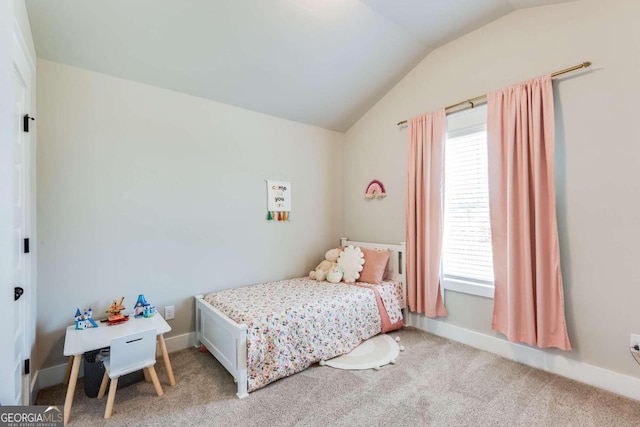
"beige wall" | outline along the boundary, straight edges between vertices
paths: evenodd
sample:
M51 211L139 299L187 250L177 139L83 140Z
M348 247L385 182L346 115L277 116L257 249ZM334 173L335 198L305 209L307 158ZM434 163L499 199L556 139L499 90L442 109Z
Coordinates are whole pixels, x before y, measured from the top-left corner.
M130 309L139 293L158 306L176 305L176 319L170 322L173 329L170 336L194 331L193 295L262 281L304 275L316 265L328 247L337 243L342 231L342 134L44 60L38 60L38 221L39 235L38 340L44 368L61 362L65 327L71 323L75 309L90 306L98 313L105 309L114 297L125 296L125 305ZM293 201L291 223L266 222L266 178L292 181Z
M638 221L640 182L638 171L640 152L637 127L640 95L640 3L636 0L585 0L524 10L506 16L431 53L393 89L348 131L345 150L345 232L351 239L394 241L405 240L404 207L405 157L407 130L395 127L397 121L588 60L594 64L589 71L570 75L555 81L557 132L556 151L558 211L568 327L574 351L566 357L611 370L637 376L640 371L628 352L629 332L640 333L640 272L638 268L640 232ZM447 291L446 302L450 315L442 321L494 336L490 328L492 300ZM366 201L362 196L366 184L375 177L385 184L389 196L383 200Z

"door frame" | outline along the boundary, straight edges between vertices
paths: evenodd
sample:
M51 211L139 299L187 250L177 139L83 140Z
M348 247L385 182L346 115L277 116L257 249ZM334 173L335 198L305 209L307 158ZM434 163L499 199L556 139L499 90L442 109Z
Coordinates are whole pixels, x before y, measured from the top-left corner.
M23 323L24 333L24 354L30 361L30 375L23 376L22 393L23 404L28 405L35 401L37 391L37 373L34 357L37 353L36 345L37 285L37 246L36 223L36 137L37 127L33 121L30 124L30 132L23 135L25 147L24 165L25 169L25 198L24 202L25 216L25 237L29 238L29 255L24 255L25 279L25 294L23 295L25 307ZM13 54L12 63L14 68L28 81L25 109L31 117L36 115L36 65L17 21L14 17L13 24ZM22 122L18 122L19 132L23 132Z

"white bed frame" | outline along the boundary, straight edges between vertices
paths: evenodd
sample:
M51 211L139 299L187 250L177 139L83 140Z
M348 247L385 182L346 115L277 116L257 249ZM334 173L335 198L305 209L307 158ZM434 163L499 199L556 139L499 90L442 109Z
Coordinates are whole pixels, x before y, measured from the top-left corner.
M248 397L247 350L247 325L236 323L219 310L204 301L204 295L195 295L196 307L196 345L204 345L209 351L227 370L233 376L237 386L237 397L242 398ZM387 279L401 281L404 301L406 301L405 252L405 243L401 241L399 245L350 241L346 238L341 238L341 246L351 245L371 249L386 249L392 252L388 266Z

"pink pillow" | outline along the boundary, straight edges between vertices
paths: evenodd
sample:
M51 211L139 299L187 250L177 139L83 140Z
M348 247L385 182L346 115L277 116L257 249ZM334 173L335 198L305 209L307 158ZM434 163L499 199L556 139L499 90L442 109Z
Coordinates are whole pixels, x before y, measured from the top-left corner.
M386 268L390 255L390 251L386 250L381 251L369 249L360 248L364 255L365 262L363 267L364 267L357 281L375 284L379 284L383 280Z

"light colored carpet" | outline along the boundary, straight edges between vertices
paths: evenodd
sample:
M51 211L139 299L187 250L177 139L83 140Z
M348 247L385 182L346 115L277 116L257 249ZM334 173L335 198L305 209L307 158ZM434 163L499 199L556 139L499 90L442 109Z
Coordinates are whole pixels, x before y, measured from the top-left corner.
M189 349L171 354L177 382L175 387L168 386L162 362L156 365L166 394L160 398L155 395L152 383L140 383L117 391L113 418L103 420L106 399L98 400L85 397L81 380L76 391L70 425L157 426L377 426L634 426L640 426L640 402L635 401L519 364L455 342L409 328L391 334L400 336L406 349L398 358L397 364L384 366L380 371L346 371L315 365L299 374L277 381L242 400L235 398L236 388L232 378L210 354ZM37 404L63 405L66 389L61 385L40 391Z

